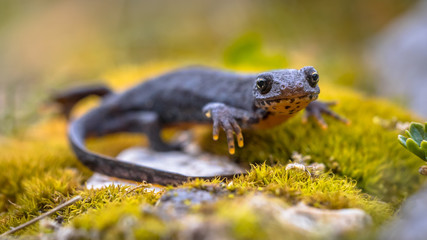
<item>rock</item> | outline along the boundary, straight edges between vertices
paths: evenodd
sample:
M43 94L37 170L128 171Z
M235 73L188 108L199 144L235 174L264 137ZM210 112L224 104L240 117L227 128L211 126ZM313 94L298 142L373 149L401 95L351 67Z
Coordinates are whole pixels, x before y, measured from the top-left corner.
M170 152L155 152L145 148L135 147L126 150L120 153L117 158L124 161L138 164L154 168L183 174L191 176L212 176L226 174L240 173L245 171L237 165L231 162L227 157L217 156L205 153L193 154L178 151Z
M227 222L218 221L203 219L199 217L194 215L189 215L191 216L187 216L180 221L179 225L181 225L181 231L177 232L177 239L188 240L202 240L200 239L207 240L231 240L233 239L227 231L228 226Z
M419 173L422 175L427 175L427 165L424 165L419 168Z
M403 205L396 219L389 224L385 226L381 232L380 237L381 240L396 240L405 239L418 240L422 240L426 239L427 233L427 186L424 186L419 192L411 196Z
M226 157L203 153L196 149L193 144L186 148L191 149L184 152L175 151L171 152L156 152L146 148L138 147L132 147L121 152L116 158L120 160L167 171L180 173L185 175L194 176L210 176L231 174L244 172L244 169L233 163ZM109 177L101 174L95 173L87 182L87 188L98 188L114 184L131 185L136 183Z
M303 203L300 203L294 206L288 207L281 202L271 198L263 196L254 196L253 198L249 199L250 203L255 209L256 212L260 214L265 214L270 217L281 223L282 226L289 227L295 231L313 235L326 237L329 236L337 236L349 231L355 231L363 229L371 225L372 223L372 219L367 213L360 209L345 209L335 210L321 209L308 206Z
M177 218L182 217L187 214L190 209L195 206L208 203L212 203L218 200L219 196L223 195L224 190L216 189L210 189L204 190L188 188L179 188L170 190L163 194L156 206L156 210L158 214L162 219L166 219Z
M56 229L51 233L46 233L40 234L39 239L46 240L55 240L59 239L64 240L68 240L89 239L100 239L100 236L96 232L90 233L86 231L80 229L76 229L72 227L61 227L57 229Z
M367 61L372 67L373 73L377 75L377 89L380 93L395 97L398 96L407 98L412 109L427 117L427 74L425 74L425 68L427 60L427 1L419 1L413 8L403 15L395 20L381 32L377 35L367 50Z
M307 166L307 165L300 163L291 163L287 164L285 169L288 170L298 170L306 172L310 177L316 177L325 172L325 165L322 163L316 163L316 162Z
M288 206L280 199L267 196L263 194L257 194L253 195L243 196L227 201L232 204L227 206L239 206L240 211L249 211L259 221L261 225L272 225L277 226L284 230L289 231L302 235L314 237L331 238L339 236L347 232L362 230L372 224L372 219L367 213L360 209L347 209L333 210L314 208L301 203L294 206ZM224 233L228 231L226 224L221 224L224 220L213 215L189 211L195 206L214 203L227 193L225 189L220 190L178 189L174 189L169 191L163 195L154 211L157 216L166 221L173 222L181 226L180 232L185 233L190 232L192 236L197 235L201 229L212 230L210 226L214 224L216 231ZM205 234L203 237L210 238L209 234ZM187 223L191 220L194 224L190 225Z
M132 185L136 186L136 183L134 182L123 180L118 179L116 178L112 178L103 174L95 173L87 180L86 185L86 187L90 189L98 189L106 186L115 185Z

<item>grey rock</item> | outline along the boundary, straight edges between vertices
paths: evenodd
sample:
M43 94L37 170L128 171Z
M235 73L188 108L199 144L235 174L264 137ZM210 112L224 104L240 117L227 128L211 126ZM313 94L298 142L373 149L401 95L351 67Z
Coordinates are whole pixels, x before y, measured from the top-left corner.
M287 227L297 232L314 236L329 238L335 237L349 231L355 231L363 229L371 225L372 221L371 217L367 213L360 209L341 209L337 210L321 209L308 206L303 203L300 203L294 206L287 206L276 199L259 195L249 199L250 203L255 209L256 212L268 215L271 218L279 222L282 226Z
M164 193L156 205L156 210L158 214L162 219L167 220L174 219L182 217L188 213L192 207L203 204L216 202L220 196L223 195L224 191L220 189L208 189L204 190L188 188L171 189L165 193Z
M141 147L133 147L125 150L118 155L117 159L163 170L179 173L190 176L207 176L224 175L244 172L244 169L240 167L236 164L230 161L227 157L219 156L201 152L195 144L189 144L184 152L180 152L176 151L172 152L157 152ZM113 184L118 185L134 185L135 183L129 181L112 178L95 172L92 177L87 182L86 186L89 188L99 188ZM154 190L159 190L158 188Z
M426 74L427 60L427 1L419 1L414 7L394 21L373 39L372 44L368 47L367 60L372 67L373 73L377 74L378 80L376 85L379 93L391 96L403 97L407 99L412 109L427 117L427 74Z
M335 239L350 231L357 231L362 230L372 225L372 219L367 213L360 209L345 209L335 210L321 209L308 206L302 203L292 206L287 205L280 199L261 194L253 194L255 195L242 196L233 200L235 202L231 206L238 206L244 211L251 211L258 223L282 229L282 231L315 239ZM177 189L171 190L164 194L153 211L154 214L167 222L180 226L177 234L184 236L183 239L224 239L231 237L229 227L225 220L217 216L191 210L194 206L214 203L226 195L227 191L223 188L202 190L198 189ZM219 234L222 238L216 238Z
M177 151L173 152L155 152L145 148L135 147L124 151L117 156L118 159L128 162L137 163L141 165L163 170L180 173L185 175L194 176L211 176L238 173L244 171L239 166L229 161L228 158L205 153L195 154L191 154Z
M384 227L380 235L380 240L399 240L403 239L418 240L423 240L427 239L427 186L424 186L419 192L413 195L405 202L400 210L398 215L396 219Z
M200 239L207 240L229 240L234 239L227 230L228 230L228 226L227 222L215 221L211 219L203 219L197 216L193 215L189 215L180 220L179 224L182 230L177 233L177 239L180 240L202 240Z

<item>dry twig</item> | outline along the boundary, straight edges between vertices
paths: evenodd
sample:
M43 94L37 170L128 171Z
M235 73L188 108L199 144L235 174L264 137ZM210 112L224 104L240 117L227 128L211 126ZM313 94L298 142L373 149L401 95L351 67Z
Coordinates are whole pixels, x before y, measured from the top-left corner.
M61 204L47 212L27 222L4 233L0 235L0 237L3 237L13 233L26 227L48 216L63 208L68 206L82 199L82 197L80 196L76 196L70 200L62 204Z

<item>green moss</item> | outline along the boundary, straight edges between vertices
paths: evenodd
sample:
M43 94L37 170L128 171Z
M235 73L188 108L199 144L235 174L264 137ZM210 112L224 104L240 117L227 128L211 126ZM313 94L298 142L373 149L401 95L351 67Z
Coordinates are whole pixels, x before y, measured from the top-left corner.
M330 173L326 173L314 178L309 177L305 172L297 170L287 170L282 166L278 165L273 167L262 164L261 165L253 166L247 175L236 178L231 181L225 183L227 190L231 193L239 196L249 194L255 192L262 192L282 199L289 204L294 204L299 202L303 202L313 207L328 209L358 208L363 209L372 216L375 223L380 224L390 217L393 213L393 206L363 193L357 186L357 182L348 178L343 178ZM184 186L206 189L211 183L201 180L197 180L186 184Z
M136 200L142 200L146 203L154 205L160 197L162 192L156 193L152 190L146 189L152 185L142 184L136 187L130 186L118 186L114 185L106 187L99 189L89 189L79 192L83 199L84 200L80 201L66 209L66 210L63 214L64 219L71 219L84 213L89 209L99 209L105 207L106 204L115 203L119 203Z
M63 214L66 217L72 218L77 217L73 222L73 226L87 229L91 228L98 229L107 229L113 225L124 215L134 215L140 212L139 206L143 204L153 205L160 197L161 193L156 193L152 190L145 189L150 185L143 185L139 187L134 187L124 186L126 187L114 186L107 187L97 190L87 190L81 193L83 197L83 200L68 208ZM89 213L81 215L87 211Z
M47 192L54 189L59 192L64 192L65 185L74 186L80 184L82 179L78 170L83 170L83 168L75 159L71 154L66 145L59 146L56 144L49 144L47 148L46 145L36 141L31 141L27 142L21 141L14 141L12 142L4 143L2 147L2 154L0 157L0 169L2 169L0 176L0 184L3 188L0 188L0 211L3 211L10 206L10 203L15 203L20 201L19 199L28 194L35 194L34 191L43 191ZM39 189L31 189L33 188L41 188Z
M59 169L56 171L46 171L44 175L39 175L35 174L30 177L22 179L16 187L15 191L20 191L10 195L12 195L10 199L6 198L7 202L2 204L7 208L7 212L3 212L2 216L0 216L0 233L8 230L30 220L51 209L70 198L73 195L77 193L78 188L80 188L80 176L77 171L69 169ZM23 230L27 232L31 232L37 229L34 225ZM10 201L14 198L14 202Z
M181 224L187 222L201 228L205 231L212 231L208 226L214 226L216 232L238 239L273 239L279 235L287 233L288 239L307 239L308 237L294 231L288 227L280 225L277 221L270 219L268 212L258 213L251 205L249 199L262 193L271 197L289 206L302 201L306 204L320 208L332 209L353 208L361 208L371 215L376 227L391 216L393 209L391 205L377 200L361 192L353 181L330 174L324 174L316 178L309 178L306 173L296 170L285 170L280 166L271 167L264 164L259 166L254 166L248 175L240 177L228 182L222 183L218 180L211 181L197 180L187 183L181 187L194 188L220 193L224 197L218 202L192 208L190 219L180 218L176 220L163 220L159 218L162 214L154 210L151 206L153 202L147 202L145 197L128 198L125 203L112 202L90 210L86 213L72 220L73 227L91 232L95 231L102 236L107 236L118 238L126 233L139 234L140 239L151 238L165 238L189 231L189 226ZM128 221L127 227L123 226L123 221Z
M165 233L165 224L156 217L150 215L146 215L142 212L141 203L145 201L141 199L131 199L126 201L126 204L116 203L110 203L105 205L104 208L97 210L90 210L87 214L77 218L73 222L72 226L79 229L83 229L97 231L102 239L118 239L122 238L129 233L138 237L138 239L142 238L147 239L157 239ZM105 213L106 209L108 209L108 213Z
M0 232L4 232L12 227L15 227L43 213L72 198L71 194L82 196L82 200L70 206L60 210L51 216L52 219L59 217L66 223L79 216L75 222L76 226L90 226L97 229L106 229L117 221L122 214L133 212L134 208L144 203L153 205L159 198L162 192L156 193L151 190L145 190L149 185L144 184L137 187L127 186L111 186L99 189L93 189L77 190L77 185L73 185L71 181L63 181L70 177L65 176L61 179L54 180L49 178L45 183L40 179L30 183L24 183L28 188L21 194L17 204L9 208L9 212L0 218L1 227ZM36 224L22 230L17 234L31 234L38 231L38 226ZM100 219L93 216L104 211L108 216L103 215ZM117 206L125 206L122 208L115 210ZM54 189L55 185L59 188Z

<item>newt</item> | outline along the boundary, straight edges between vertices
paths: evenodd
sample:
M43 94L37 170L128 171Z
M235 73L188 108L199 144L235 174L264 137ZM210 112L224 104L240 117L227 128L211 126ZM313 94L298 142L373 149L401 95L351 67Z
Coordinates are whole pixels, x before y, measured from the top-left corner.
M309 66L299 69L286 69L270 71L257 74L241 74L203 67L190 67L175 70L148 80L121 93L114 93L109 88L102 86L75 89L57 94L53 99L62 105L63 114L68 117L73 106L81 99L91 94L103 97L102 103L79 118L71 122L68 129L68 139L77 158L92 171L119 178L165 185L176 185L195 178L180 174L123 162L88 150L85 145L85 139L90 136L100 136L117 132L145 133L149 140L149 148L158 151L180 150L180 145L165 143L160 136L161 130L166 127L171 127L185 124L189 127L193 124L213 124L213 140L218 140L220 129L225 130L229 154L234 155L237 147L244 147L244 141L242 130L247 128L260 129L271 128L284 122L303 109L306 111L303 120L313 115L322 128L328 128L321 114L329 115L345 123L349 121L329 109L330 103L316 101L320 92L318 84L319 74L313 67ZM201 176L197 178L210 179L215 177ZM216 176L229 179L234 176Z

